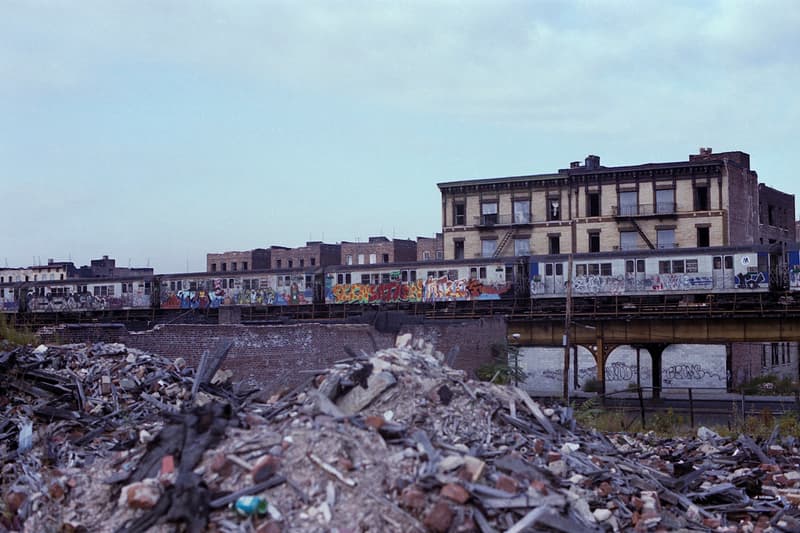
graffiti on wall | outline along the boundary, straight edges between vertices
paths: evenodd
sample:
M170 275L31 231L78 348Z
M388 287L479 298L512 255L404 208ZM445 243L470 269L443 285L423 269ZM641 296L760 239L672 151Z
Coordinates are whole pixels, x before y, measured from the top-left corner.
M724 383L725 378L718 373L712 370L706 369L700 364L676 364L662 371L662 381L663 385L671 385L678 381L684 382L689 381L696 381L706 383L710 381L716 380Z

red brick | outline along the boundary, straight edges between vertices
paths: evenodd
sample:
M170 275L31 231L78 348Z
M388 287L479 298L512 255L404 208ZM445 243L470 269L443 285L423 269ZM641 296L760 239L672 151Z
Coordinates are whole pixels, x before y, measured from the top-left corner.
M517 481L513 478L509 476L501 474L495 483L495 487L500 490L510 493L516 493L518 489L518 485Z
M402 490L400 499L403 506L410 509L421 509L425 507L426 499L425 493L418 487L414 485L411 485Z
M446 503L440 501L433 506L426 515L423 522L426 527L431 531L435 533L444 533L448 531L451 525L453 519L454 513L450 506Z
M469 500L470 496L469 492L460 485L453 483L448 483L442 487L440 495L456 502L462 504Z

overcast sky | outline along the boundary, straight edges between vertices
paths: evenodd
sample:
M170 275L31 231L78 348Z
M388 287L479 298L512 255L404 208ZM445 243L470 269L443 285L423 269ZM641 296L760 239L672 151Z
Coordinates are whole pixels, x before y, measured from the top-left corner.
M374 235L402 238L431 236L441 228L441 202L437 182L551 172L596 153L606 166L685 160L701 146L748 152L762 183L800 196L794 161L799 157L800 1L663 1L333 1L1 0L0 5L0 266L25 266L52 258L83 264L105 254L116 258L119 266L152 266L160 273L204 270L206 253L281 245L297 247L312 239L330 242L365 240Z

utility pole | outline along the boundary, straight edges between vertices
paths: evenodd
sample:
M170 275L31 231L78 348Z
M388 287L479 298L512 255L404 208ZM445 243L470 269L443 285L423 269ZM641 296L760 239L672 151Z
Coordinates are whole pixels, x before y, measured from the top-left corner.
M562 395L566 402L569 400L569 387L570 349L570 331L572 319L572 281L573 259L573 254L569 253L566 286L567 293L566 297L564 334L562 340L564 347L563 376L563 388Z

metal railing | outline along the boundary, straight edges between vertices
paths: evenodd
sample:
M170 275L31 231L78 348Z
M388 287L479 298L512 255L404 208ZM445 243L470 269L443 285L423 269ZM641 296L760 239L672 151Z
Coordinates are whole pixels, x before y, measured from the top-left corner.
M643 216L666 215L673 215L678 213L677 207L674 202L662 202L655 204L642 204L632 205L612 206L612 212L614 216Z

